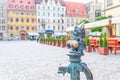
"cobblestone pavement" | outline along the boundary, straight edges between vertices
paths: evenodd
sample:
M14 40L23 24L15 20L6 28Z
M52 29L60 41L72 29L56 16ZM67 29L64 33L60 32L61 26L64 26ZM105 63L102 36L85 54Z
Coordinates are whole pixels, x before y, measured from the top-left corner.
M69 59L67 55L66 55L69 51L69 49L65 48L54 47L37 43L34 41L5 41L3 42L4 41L0 42L0 80L70 80L69 78L69 74L64 75L66 76L62 76L62 75L57 73L59 65L60 64L68 65L69 63ZM120 53L119 53L116 55L111 54L107 55L99 55L98 53L94 52L90 53L85 53L85 56L82 57L82 61L86 63L92 72L93 74L94 80L120 80ZM80 80L87 80L83 78L85 77L84 76L82 73L82 79Z

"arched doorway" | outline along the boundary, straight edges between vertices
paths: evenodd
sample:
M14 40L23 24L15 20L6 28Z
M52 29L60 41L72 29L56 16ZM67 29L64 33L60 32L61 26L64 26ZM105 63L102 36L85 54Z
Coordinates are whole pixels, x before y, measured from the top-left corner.
M26 40L26 31L21 31L20 34L20 39L22 40Z
M21 40L25 40L26 38L25 34L22 33L20 36Z

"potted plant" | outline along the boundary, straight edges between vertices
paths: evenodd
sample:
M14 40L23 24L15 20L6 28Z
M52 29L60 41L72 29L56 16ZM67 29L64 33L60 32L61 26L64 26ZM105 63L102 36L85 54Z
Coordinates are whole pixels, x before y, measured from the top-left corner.
M59 48L60 44L60 38L58 38L57 41L57 45Z
M49 39L50 43L48 44L52 45L52 37L50 35Z
M65 47L65 38L66 37L62 36L62 47Z
M104 33L104 38L101 33L101 36L100 34L99 42L98 53L100 54L107 55L108 53L108 49L107 45L108 47L107 42L106 33Z
M54 37L52 38L53 44L54 47L56 45L56 41Z
M86 35L85 38L86 50L86 52L91 52L92 50L90 44L88 35Z

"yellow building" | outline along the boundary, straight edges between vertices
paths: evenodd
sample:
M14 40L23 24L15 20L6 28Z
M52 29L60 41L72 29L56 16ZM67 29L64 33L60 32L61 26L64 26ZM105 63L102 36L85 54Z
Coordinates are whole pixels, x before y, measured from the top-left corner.
M8 39L16 40L17 39L24 40L28 39L28 36L30 35L27 35L31 32L33 33L37 32L36 27L36 9L34 0L8 0Z

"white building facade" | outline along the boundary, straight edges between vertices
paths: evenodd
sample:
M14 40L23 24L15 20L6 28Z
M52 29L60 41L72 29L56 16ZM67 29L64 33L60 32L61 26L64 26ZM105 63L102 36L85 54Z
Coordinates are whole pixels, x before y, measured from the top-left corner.
M48 36L53 35L57 33L61 33L61 34L65 32L66 26L66 21L65 17L66 13L64 12L66 12L66 8L64 2L61 0L55 1L57 0L36 0L36 4L37 16L37 29L38 33L46 33L47 35Z
M100 1L102 2L102 15L109 17L109 16L113 17L111 18L112 22L112 35L115 36L120 36L120 0L104 0Z
M0 40L7 40L7 0L2 0L4 1L0 1Z

